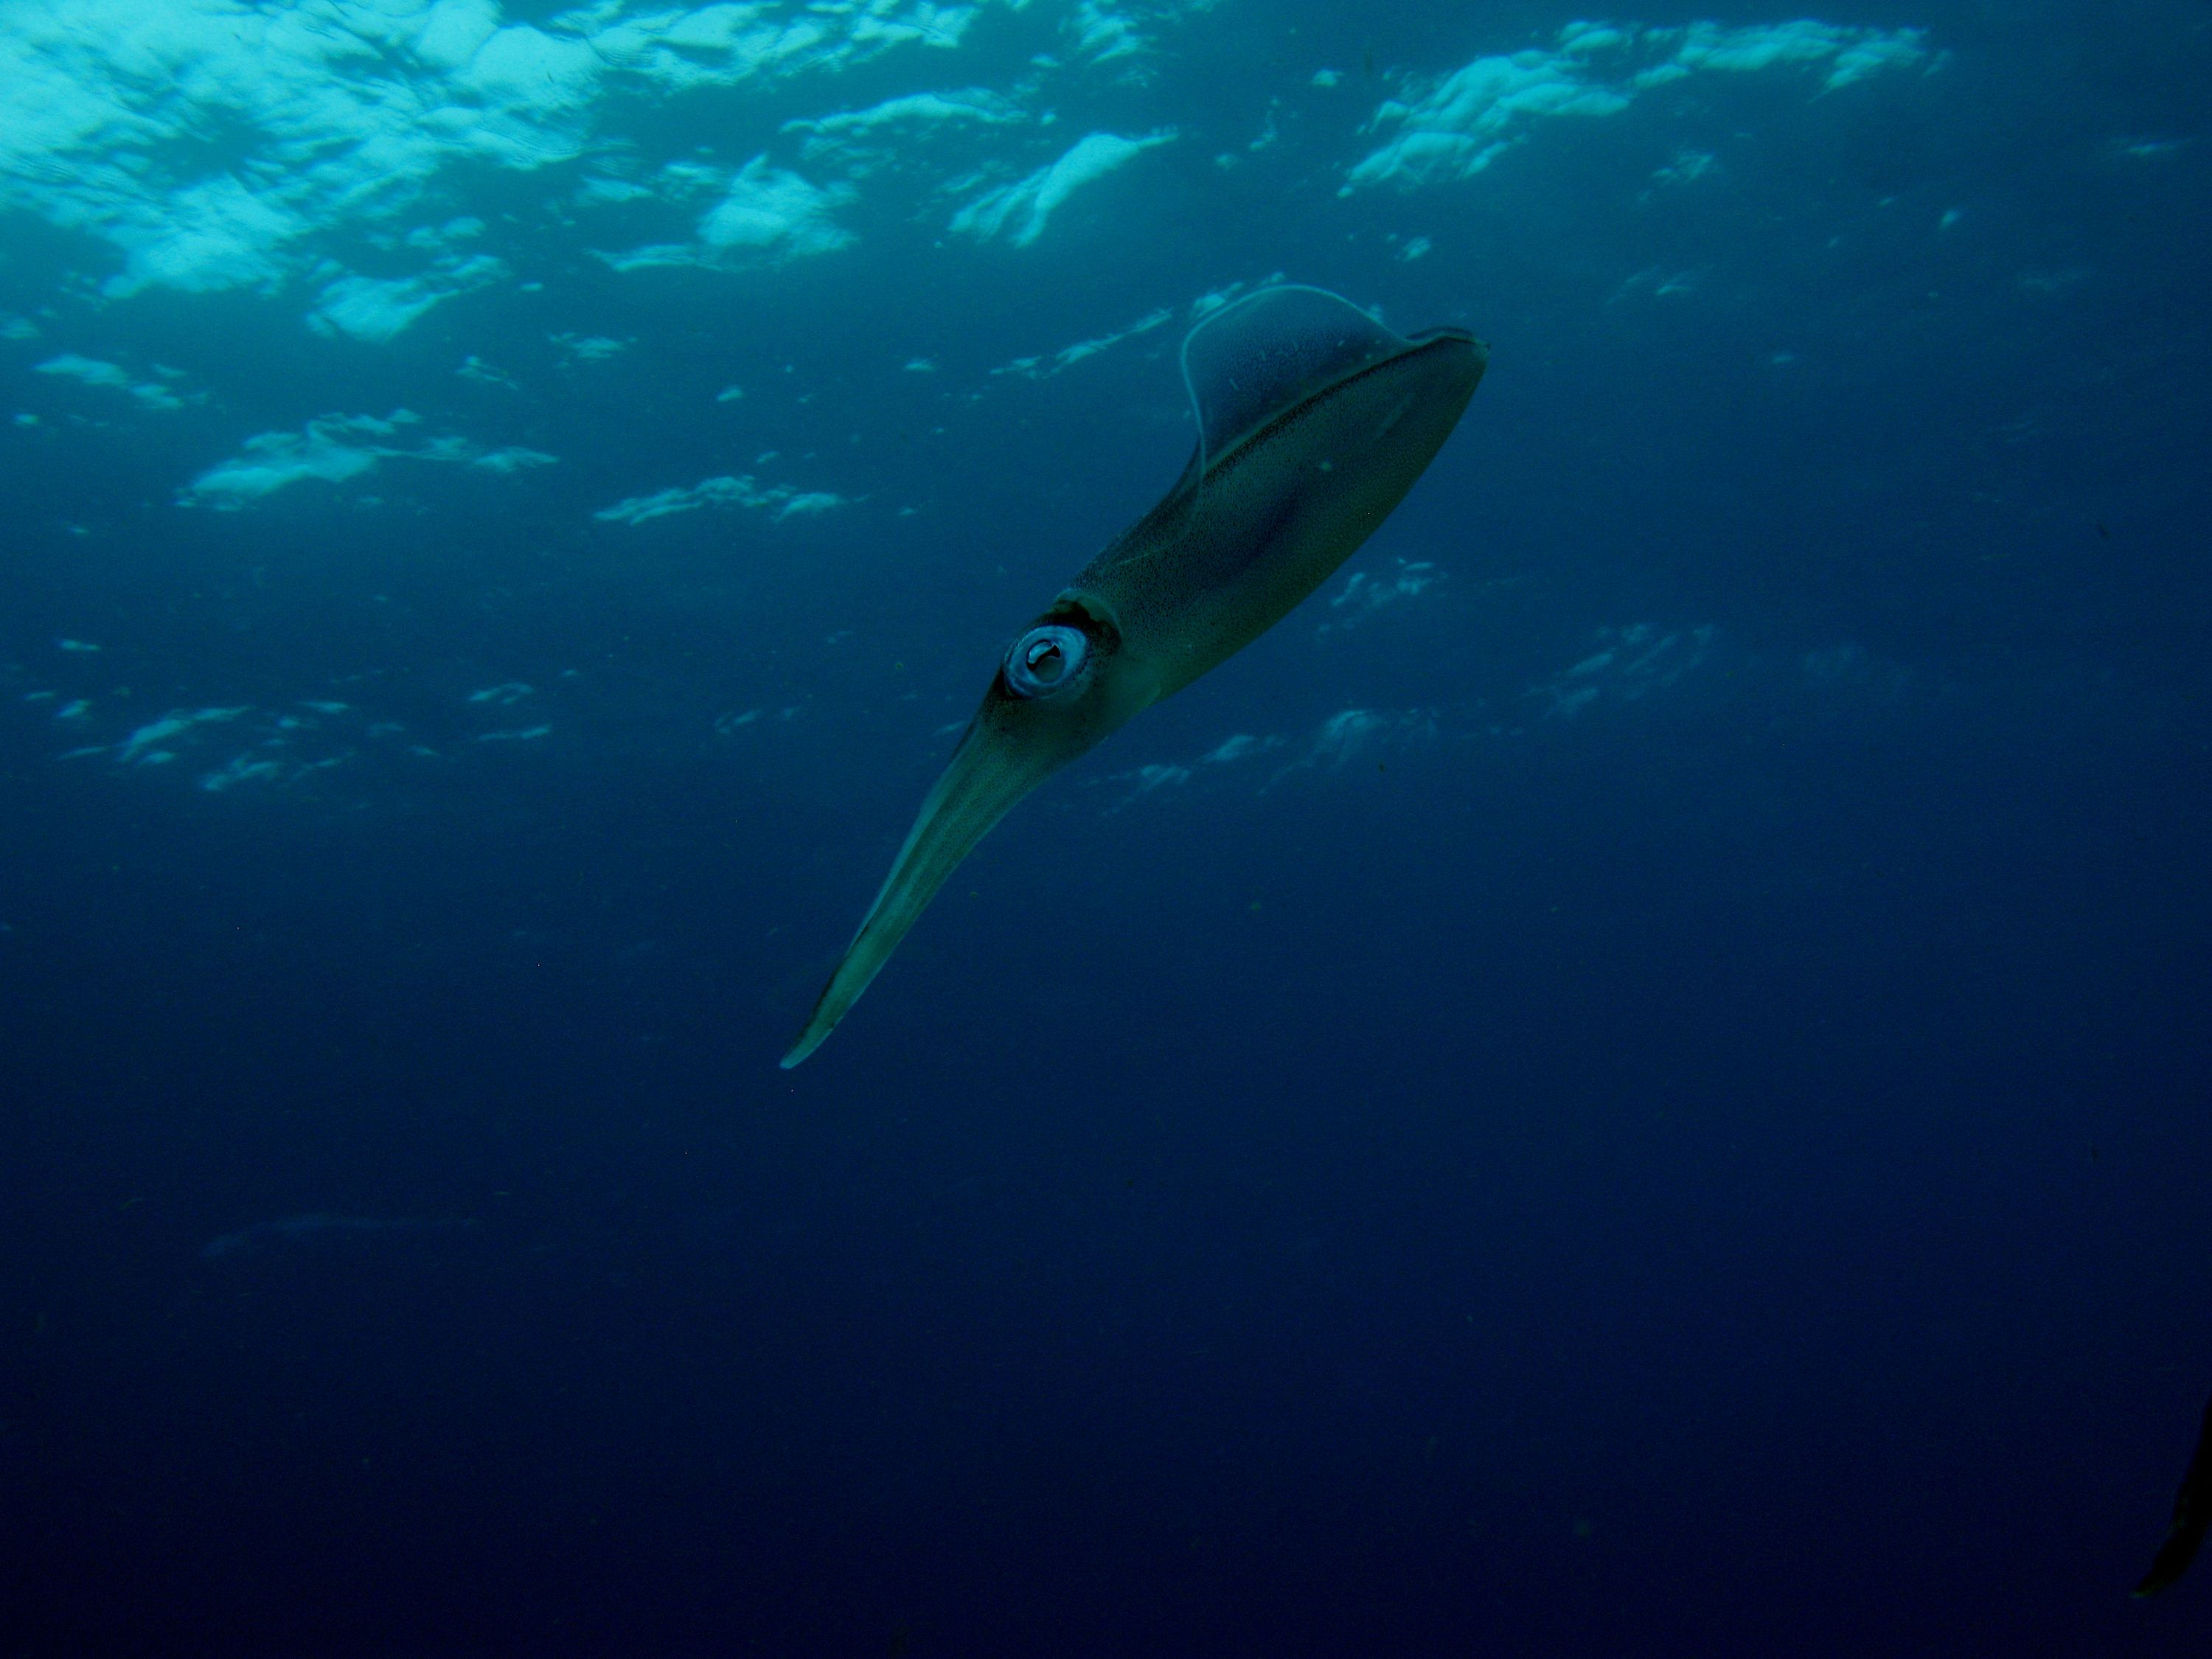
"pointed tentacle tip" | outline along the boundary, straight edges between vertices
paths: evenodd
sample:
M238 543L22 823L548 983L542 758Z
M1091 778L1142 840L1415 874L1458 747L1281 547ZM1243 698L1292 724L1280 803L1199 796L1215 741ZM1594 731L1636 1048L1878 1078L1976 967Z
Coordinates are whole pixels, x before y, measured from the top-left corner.
M818 1005L800 1033L780 1061L781 1069L788 1071L799 1066L816 1052L841 1024L845 1008L827 1015ZM828 994L826 989L823 1000L827 1003Z

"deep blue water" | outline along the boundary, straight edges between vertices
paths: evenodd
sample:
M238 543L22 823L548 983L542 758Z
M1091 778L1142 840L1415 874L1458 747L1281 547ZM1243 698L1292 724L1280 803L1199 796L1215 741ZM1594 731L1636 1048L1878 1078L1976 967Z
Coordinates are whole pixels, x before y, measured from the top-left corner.
M2137 1603L2212 1377L2212 667L2210 8L1975 5L1644 11L1651 33L1580 46L1554 6L755 6L779 46L638 56L621 15L508 6L535 80L488 80L489 13L6 0L0 33L0 1654L2201 1655L2212 1638L2212 1570ZM1053 780L988 839L818 1056L776 1068L1011 635L1175 476L1190 441L1175 348L1206 303L1279 276L1490 343L1490 373L1429 475L1346 571L1263 640ZM877 149L814 147L822 118L927 92L972 101L878 123ZM1042 199L1036 182L1090 133L1147 143ZM1511 88L1447 109L1444 77L1519 52ZM1374 161L1412 128L1455 139L1454 166ZM598 79L551 90L587 35ZM656 517L635 503L741 479Z

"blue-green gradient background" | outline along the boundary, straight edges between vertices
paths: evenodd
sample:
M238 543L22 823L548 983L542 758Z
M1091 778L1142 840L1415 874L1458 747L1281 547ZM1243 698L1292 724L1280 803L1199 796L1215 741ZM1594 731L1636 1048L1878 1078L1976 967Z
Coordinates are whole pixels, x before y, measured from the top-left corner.
M280 60L253 6L0 3L0 1652L32 1655L2201 1655L2212 1638L2212 1581L2133 1604L2212 1378L2209 699L2212 10L2202 3L1843 6L1768 60L1653 76L1607 112L1516 106L1479 171L1359 176L1443 78L1486 56L1587 91L1673 59L1657 36L1574 79L1557 6L985 3L861 52L863 12L757 6L829 43L756 73L606 70L528 157L425 138L401 184L299 185L359 133L306 109L325 87L453 88L408 6L297 8L310 44ZM1176 473L1190 438L1173 355L1196 307L1278 274L1491 342L1491 374L1429 476L1346 572L1261 642L1056 779L988 838L834 1040L799 1072L775 1066L1009 636ZM1100 133L1152 144L1071 185L1027 240L959 216ZM806 149L822 116L973 88L990 114L886 123L877 153ZM299 222L233 234L131 259L223 179ZM443 293L400 326L331 320L348 277ZM1790 11L1664 6L1624 21L1775 30ZM685 513L594 516L714 477L748 480ZM505 21L570 41L610 24L514 5ZM35 65L117 112L70 125ZM701 228L722 199L761 216L734 242ZM1898 52L1831 86L1846 40Z

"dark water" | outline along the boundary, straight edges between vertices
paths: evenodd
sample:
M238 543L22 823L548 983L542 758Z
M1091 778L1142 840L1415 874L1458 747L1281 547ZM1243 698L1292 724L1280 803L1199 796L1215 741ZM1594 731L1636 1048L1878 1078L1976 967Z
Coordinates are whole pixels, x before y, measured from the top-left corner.
M121 22L86 5L0 10L8 76L42 64L148 125L0 97L0 1653L2197 1655L2212 1638L2211 1583L2134 1603L2212 1379L2208 485L2208 10L2202 3L1825 12L1839 33L1735 35L1730 65L1668 36L1572 55L1547 7L987 7L863 53L846 14L758 8L828 41L747 78L703 46L605 80L531 167L487 143L316 185L300 89L446 85L347 8L287 46L182 0ZM1173 476L1188 441L1174 350L1201 299L1280 274L1491 342L1492 371L1430 475L1347 571L1262 641L1060 776L991 837L817 1059L775 1067L1010 635ZM1361 180L1443 76L1526 50L1486 167ZM1163 140L1068 190L1026 242L953 223L1096 133ZM973 88L1006 100L836 153L786 123ZM226 176L300 217L152 259L138 250ZM400 329L308 325L344 274L454 289ZM635 522L597 514L720 477L720 501ZM699 228L726 194L753 228L720 244ZM1062 368L1054 353L1170 315ZM247 489L240 466L322 471ZM1619 107L1542 112L1601 87Z

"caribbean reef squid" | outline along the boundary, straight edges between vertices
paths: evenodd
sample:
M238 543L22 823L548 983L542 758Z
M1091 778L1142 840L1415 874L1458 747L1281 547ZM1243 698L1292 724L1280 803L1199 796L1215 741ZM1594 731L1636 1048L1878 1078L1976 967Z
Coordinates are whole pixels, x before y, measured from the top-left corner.
M1147 707L1182 689L1272 628L1335 571L1395 508L1453 431L1485 371L1487 349L1462 329L1440 326L1401 337L1339 296L1311 287L1267 287L1204 315L1182 343L1180 365L1198 422L1197 444L1183 472L1162 501L1103 550L1010 645L945 770L928 795L884 884L782 1066L796 1066L822 1043L868 986L954 869L1018 800Z

